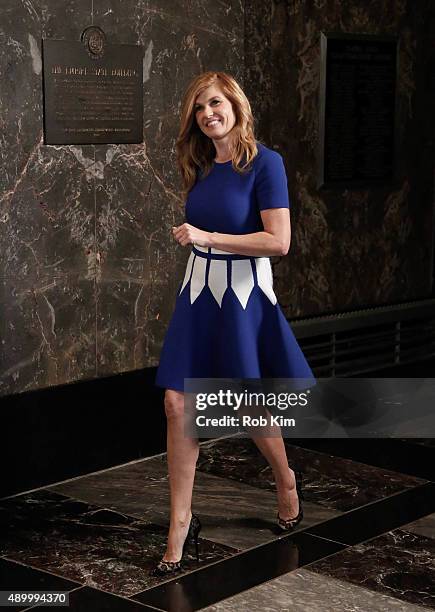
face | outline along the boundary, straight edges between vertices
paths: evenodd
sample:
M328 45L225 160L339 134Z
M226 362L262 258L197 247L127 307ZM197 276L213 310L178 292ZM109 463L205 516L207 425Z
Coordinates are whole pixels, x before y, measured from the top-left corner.
M204 134L215 140L220 140L227 136L235 124L236 118L230 100L225 97L218 85L214 84L201 92L201 93L196 99L194 107L195 117L199 127ZM216 119L217 123L207 124L211 119Z

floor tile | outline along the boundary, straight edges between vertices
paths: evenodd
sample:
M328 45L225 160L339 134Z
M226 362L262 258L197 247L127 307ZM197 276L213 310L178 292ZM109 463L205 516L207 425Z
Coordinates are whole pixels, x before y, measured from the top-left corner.
M285 440L289 466L301 468L304 474L304 490L308 501L342 511L346 511L426 482L426 480L375 467L369 465L295 446ZM228 438L223 440L214 440L202 446L198 469L205 472L226 477L265 489L274 489L274 483L272 470L255 445L250 439L236 438Z
M310 527L309 532L318 536L328 538L349 545L357 544L424 517L435 511L435 483L427 483L402 492L385 499L377 501L339 516L320 524Z
M407 443L416 444L433 448L435 447L435 438L407 438L403 440Z
M156 611L155 609L131 600L87 587L83 587L71 593L69 600L69 607L53 607L35 606L30 610L46 610L53 610L67 612L138 612Z
M204 538L242 550L274 539L280 531L276 524L276 495L274 491L254 487L231 479L220 477L197 471L195 478L193 509L200 517L203 527L201 534ZM50 490L88 502L104 506L153 523L167 525L169 514L169 492L166 457L156 457L97 474L76 479L50 488ZM308 502L305 506L305 518L300 527L305 528L338 515L338 511Z
M290 441L297 446L323 453L352 460L388 470L410 475L427 480L434 480L433 464L435 460L435 448L429 439L420 444L418 439L330 439L326 438L318 439L304 438Z
M435 540L431 538L397 529L363 543L351 547L327 558L310 565L309 570L367 588L413 604L435 608Z
M405 525L401 528L402 530L418 534L435 540L435 513L432 513L417 520Z
M191 612L241 592L303 566L343 548L336 543L311 536L302 531L293 535L279 538L273 542L232 557L221 563L216 563L207 567L200 571L192 572L186 575L134 596L134 599L169 612Z
M156 609L183 612L226 605L231 609L268 610L267 605L289 605L289 610L311 610L323 595L323 610L356 609L359 601L368 602L370 610L416 610L435 606L433 589L427 586L434 579L435 483L385 468L390 457L379 467L286 442L289 464L304 471L304 519L294 534L283 534L275 525L276 501L274 479L270 468L252 440L234 437L202 443L195 481L193 509L202 519L199 568L189 550L183 572L166 581L148 576L149 569L162 557L166 542L169 508L169 497L166 456L159 456L80 478L22 496L0 500L0 525L7 536L0 544L0 564L15 561L57 574L53 578L71 580L75 601L74 610L133 611L146 605ZM403 443L410 464L423 445Z
M129 596L160 583L161 579L147 575L150 569L163 556L167 535L167 529L126 515L71 499L52 492L40 491L34 493L0 501L0 523L5 535L2 540L0 553L11 559L34 566L88 586L125 596ZM236 550L201 538L201 564L205 565L233 554ZM196 561L189 550L185 565L185 571L197 568Z
M239 612L246 609L250 612L327 612L348 611L371 612L425 612L428 608L411 604L365 588L351 585L347 582L311 572L305 569L300 569L211 606L203 608L202 612Z
M3 591L15 590L20 591L32 590L39 591L70 591L77 588L79 584L52 574L29 567L13 561L4 557L0 559L0 590ZM22 610L29 608L27 604L20 606L10 607L4 608L9 611Z

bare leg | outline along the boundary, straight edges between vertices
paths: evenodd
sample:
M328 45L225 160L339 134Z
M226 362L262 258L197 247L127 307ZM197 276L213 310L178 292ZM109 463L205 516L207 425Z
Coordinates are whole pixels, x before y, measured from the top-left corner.
M284 442L282 438L279 426L272 425L271 429L276 437L269 437L251 436L252 439L271 466L275 479L277 489L278 511L281 518L285 520L291 519L296 517L299 511L299 504L294 471L289 468Z
M184 393L173 390L167 389L165 393L165 411L167 419L167 456L169 477L171 506L170 513L170 525L166 552L163 558L166 561L177 561L181 559L183 545L186 538L191 516L192 493L196 467L199 451L198 440L184 437Z

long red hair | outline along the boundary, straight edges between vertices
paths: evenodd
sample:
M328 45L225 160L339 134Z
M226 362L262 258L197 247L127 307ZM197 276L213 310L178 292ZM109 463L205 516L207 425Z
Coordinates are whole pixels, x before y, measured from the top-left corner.
M203 133L197 123L194 108L197 97L206 89L213 84L217 84L222 92L231 101L236 120L233 129L234 138L233 145L232 165L235 171L243 173L249 170L250 161L257 155L258 151L254 134L254 121L249 101L237 81L230 75L224 72L207 71L195 77L189 84L183 96L180 121L180 128L176 144L177 162L182 178L185 198L195 183L198 169L202 170L204 178L210 172L216 152L212 140Z

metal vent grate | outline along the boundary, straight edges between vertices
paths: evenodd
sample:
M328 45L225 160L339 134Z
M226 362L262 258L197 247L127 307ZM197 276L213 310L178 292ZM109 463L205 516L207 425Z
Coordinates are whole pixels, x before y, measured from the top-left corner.
M368 309L291 321L291 326L306 357L316 377L353 376L390 367L428 359L435 356L435 298L409 303Z

